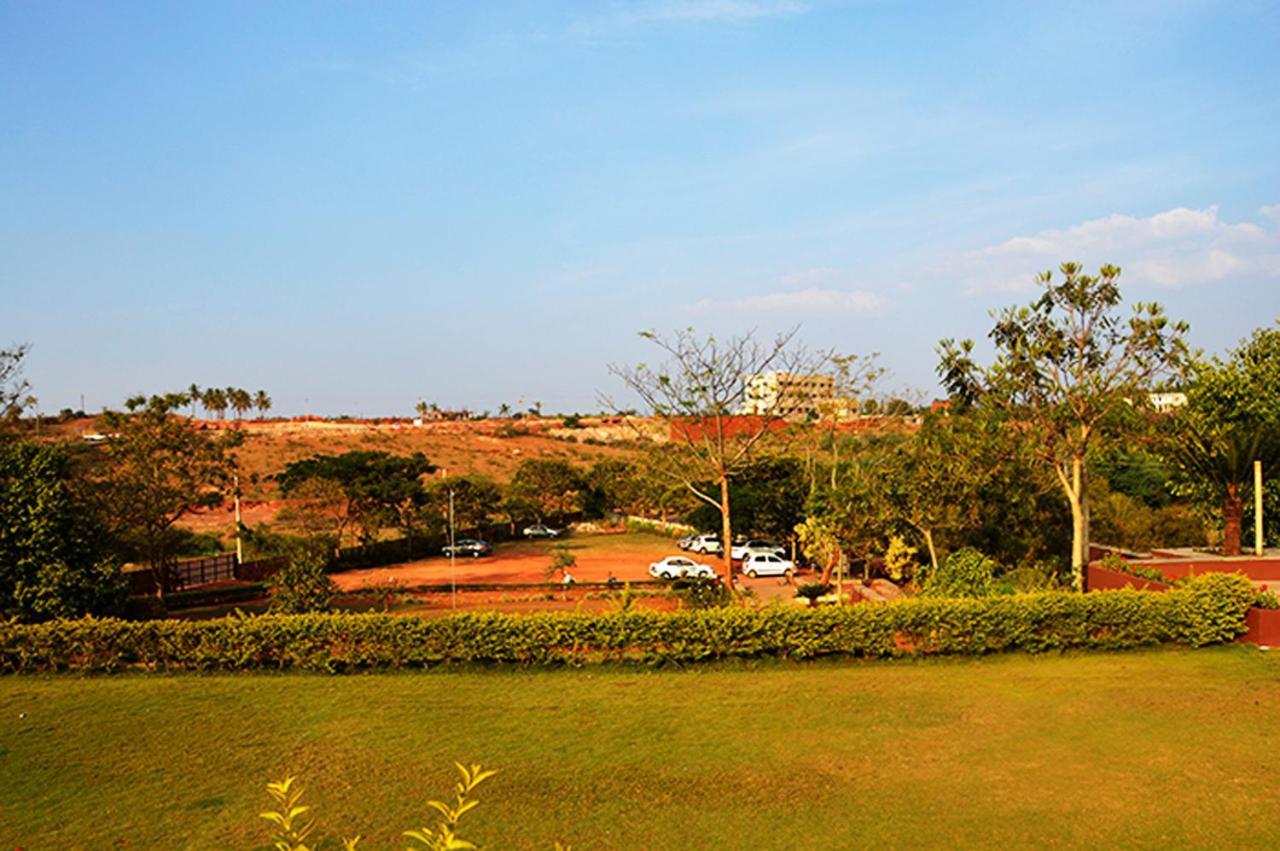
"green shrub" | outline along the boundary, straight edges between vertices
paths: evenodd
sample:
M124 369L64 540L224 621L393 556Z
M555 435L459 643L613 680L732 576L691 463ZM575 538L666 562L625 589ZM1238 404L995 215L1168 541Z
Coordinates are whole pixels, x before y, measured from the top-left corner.
M832 592L832 586L819 582L810 582L799 585L796 590L796 597L808 600L811 605L820 597L827 595Z
M1120 649L1171 641L1194 646L1231 640L1244 631L1244 615L1256 595L1249 581L1238 575L1206 574L1171 592L1111 591L1087 594L1053 593L967 598L916 597L881 605L815 608L718 608L665 613L646 611L592 615L573 613L518 615L468 613L444 618L420 618L378 614L269 615L198 621L128 621L92 618L32 624L0 623L0 671L113 671L137 667L158 670L302 669L335 672L366 669L424 668L443 663L579 664L600 661L690 662L727 657L806 658L831 655L876 657L903 654L975 654L1016 650L1036 652L1073 648Z
M949 554L939 565L937 569L929 571L922 590L923 595L933 597L982 597L998 593L999 588L995 580L996 563L973 548L965 548Z
M271 578L270 607L273 612L285 614L296 614L328 611L338 590L336 585L326 572L327 558L315 548L303 548L296 551L290 558L287 564Z
M707 577L689 577L680 579L672 583L672 589L683 602L686 608L695 610L719 608L729 605L732 600L732 593L718 579Z
M1253 605L1259 608L1271 610L1280 609L1280 596L1270 590L1264 585L1257 593Z

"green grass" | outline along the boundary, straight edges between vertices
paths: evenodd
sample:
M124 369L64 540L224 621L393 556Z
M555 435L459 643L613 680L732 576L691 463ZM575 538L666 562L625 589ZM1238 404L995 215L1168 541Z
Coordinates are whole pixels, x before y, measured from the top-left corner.
M400 847L399 832L426 821L425 799L448 794L455 759L480 762L501 772L480 789L482 805L469 816L469 837L495 848L547 848L558 838L578 848L814 848L892 846L1280 847L1280 655L1236 646L1210 650L864 663L726 665L665 672L625 669L405 673L357 676L263 675L0 678L0 847L262 847L266 781L299 773L326 836L362 832L369 848Z

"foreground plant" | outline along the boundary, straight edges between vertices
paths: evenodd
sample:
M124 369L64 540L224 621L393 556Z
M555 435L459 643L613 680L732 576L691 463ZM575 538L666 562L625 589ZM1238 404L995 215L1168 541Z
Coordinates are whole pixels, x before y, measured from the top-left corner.
M453 804L435 800L428 801L427 805L439 813L442 819L434 827L426 826L402 834L413 842L412 848L425 848L434 851L457 851L461 849L474 849L479 847L458 835L458 825L464 815L480 804L471 798L471 793L484 781L495 774L496 770L486 770L476 763L468 767L455 762L461 778L455 785L455 795ZM314 820L305 819L312 807L300 803L303 791L294 786L296 778L291 776L282 781L269 783L266 788L278 808L259 814L275 827L273 848L277 851L313 851L305 842L315 828ZM357 851L362 836L358 836L341 839L344 851ZM571 851L571 847L557 842L554 847L558 851Z

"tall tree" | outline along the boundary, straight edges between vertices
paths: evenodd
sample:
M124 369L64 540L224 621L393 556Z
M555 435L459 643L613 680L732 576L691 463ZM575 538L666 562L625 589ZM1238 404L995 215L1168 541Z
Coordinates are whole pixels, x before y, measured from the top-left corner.
M655 368L642 364L632 367L610 366L610 370L667 429L671 450L655 457L661 471L720 513L724 548L723 558L726 583L732 584L733 572L731 553L733 530L730 482L745 470L768 444L783 442L791 437L787 416L795 414L794 401L779 392L770 400L759 400L754 415L741 415L753 377L771 371L800 375L814 374L826 364L826 354L812 355L795 342L796 328L779 335L771 343L761 343L752 332L730 338L700 337L690 328L665 337L651 331L641 334L664 353L667 362ZM644 427L627 417L640 434L646 434Z
M273 401L269 394L263 389L258 389L253 397L253 406L258 412L260 420L264 418L267 411L272 408Z
M195 419L197 404L201 401L202 395L201 389L197 384L193 382L189 386L186 392L190 405L191 418Z
M244 414L253 407L253 396L247 389L230 387L226 391L229 404L235 412L237 421L242 419Z
M229 402L227 394L225 390L218 388L206 388L201 395L201 402L206 411L213 413L220 420L224 419Z
M1167 456L1179 473L1178 490L1202 504L1210 504L1220 510L1223 524L1223 555L1240 555L1245 498L1252 490L1254 461L1262 463L1264 479L1280 473L1280 327L1257 329L1224 359L1216 358L1197 362L1188 390L1188 404L1174 412L1170 422Z
M0 425L18 419L29 405L31 398L29 394L30 384L22 377L23 361L30 348L28 344L20 344L5 350L0 350Z
M236 467L230 450L240 443L240 434L229 432L213 436L197 428L189 419L174 415L187 402L184 394L176 393L128 400L125 412L107 411L102 416L103 430L112 433L112 438L101 446L105 457L94 469L108 517L113 518L121 533L135 540L150 566L161 594L173 587L172 577L174 524L193 511L222 505Z
M957 403L982 405L1003 410L1036 450L1040 461L1053 471L1069 503L1072 519L1071 561L1074 587L1084 590L1089 534L1089 512L1086 463L1091 449L1131 430L1126 424L1135 413L1149 406L1149 393L1162 377L1182 373L1190 359L1185 339L1186 323L1169 321L1158 303L1137 303L1127 320L1118 314L1122 299L1117 282L1121 269L1107 264L1095 275L1086 275L1078 263L1063 263L1060 281L1047 271L1037 279L1045 292L1029 306L1008 308L998 314L990 336L998 352L993 365L981 369L972 358L973 341L941 340L939 373Z
M571 515L584 511L588 487L582 472L565 460L532 458L521 462L514 475L508 488L509 507L531 513L540 521L558 522Z

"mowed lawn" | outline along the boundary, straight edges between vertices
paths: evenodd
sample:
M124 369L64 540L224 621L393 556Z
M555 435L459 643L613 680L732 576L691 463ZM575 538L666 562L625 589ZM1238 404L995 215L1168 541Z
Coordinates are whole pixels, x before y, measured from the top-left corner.
M1204 650L920 661L738 664L669 671L613 669L440 672L337 676L287 674L0 678L0 847L217 848L265 846L263 784L291 772L300 775L325 836L364 833L366 848L401 847L400 831L429 822L424 800L449 793L455 759L478 761L501 772L480 788L482 805L467 816L466 836L494 848L549 848L557 839L588 848L842 848L875 845L909 846L1280 847L1280 654L1236 646Z

